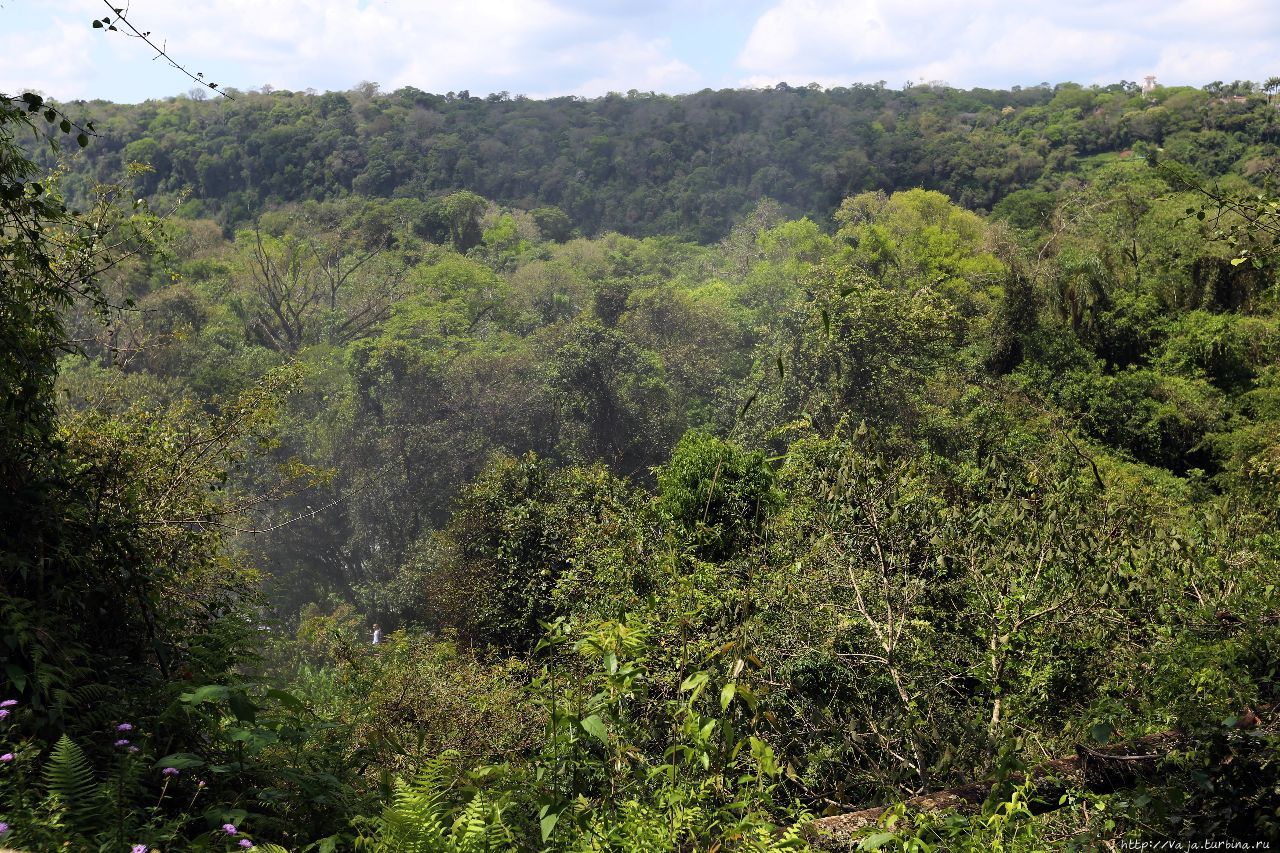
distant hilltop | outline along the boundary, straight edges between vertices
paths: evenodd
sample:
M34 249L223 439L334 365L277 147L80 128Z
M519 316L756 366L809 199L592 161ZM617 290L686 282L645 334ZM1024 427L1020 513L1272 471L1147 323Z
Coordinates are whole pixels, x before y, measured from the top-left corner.
M185 97L125 106L95 101L90 107L101 135L76 162L67 184L73 197L100 181L118 181L129 163L145 163L150 169L134 179L140 193L171 197L190 191L184 212L236 225L278 205L346 196L431 198L464 189L512 207L559 207L581 233L671 234L699 241L716 241L763 197L773 198L789 213L825 219L844 197L869 189L931 188L974 210L988 210L1015 191L1050 189L1071 172L1088 168L1100 157L1157 145L1207 175L1254 171L1278 133L1269 102L1280 83L1214 82L1203 87L1161 87L1151 74L1142 82L1086 87L1074 84L962 90L939 83L894 90L878 84L831 88L781 84L769 89L706 90L681 97L634 91L591 99L568 97L539 100L499 93L482 98L462 92L437 95L408 87L384 94L372 83L347 92L232 91L235 100Z

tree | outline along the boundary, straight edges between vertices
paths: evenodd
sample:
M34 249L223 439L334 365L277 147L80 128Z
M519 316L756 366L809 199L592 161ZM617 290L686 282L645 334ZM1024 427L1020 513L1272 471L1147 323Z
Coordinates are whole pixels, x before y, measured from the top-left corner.
M445 528L419 542L405 573L421 585L412 614L432 624L456 629L465 640L518 654L529 653L545 633L542 625L556 616L556 588L564 576L580 565L579 552L590 552L598 542L589 533L598 518L614 516L625 494L619 482L601 467L557 469L530 453L518 458L497 455L459 496Z
M291 355L306 345L324 340L341 345L361 336L385 319L401 293L405 271L380 248L348 252L339 240L331 243L288 235L278 238L264 235L258 226L251 232L242 232L238 239L244 267L253 286L249 303L240 305L240 313L250 335L266 347Z
M559 243L565 242L573 236L574 231L572 221L564 211L557 207L545 206L532 209L530 213L543 239Z
M761 346L761 368L778 379L769 381L747 413L762 429L764 424L781 424L801 418L824 435L842 422L852 427L862 420L884 424L905 422L925 376L945 364L956 322L953 310L939 294L925 287L898 287L892 279L879 283L841 257L813 267L805 284L812 297L801 315L795 317L785 339Z
M90 216L69 212L49 182L35 180L36 168L16 146L15 131L35 129L28 115L41 107L38 95L19 102L0 98L0 276L5 282L0 297L0 516L0 633L6 645L5 695L22 697L41 736L101 725L88 706L118 715L143 710L135 703L188 667L218 678L233 663L222 653L241 648L225 620L251 601L248 578L222 549L222 527L230 512L218 487L241 444L262 422L261 396L228 406L204 431L176 413L101 415L72 420L59 415L53 398L58 356L76 349L64 336L62 312L77 299L105 306L95 276L146 243L148 218L124 215L104 200ZM207 656L198 664L191 654L207 642ZM209 636L225 632L217 644Z
M723 561L750 546L781 501L781 496L773 487L773 475L760 452L749 453L734 445L710 435L691 431L682 438L674 450L671 461L657 472L658 504L688 538L702 559Z
M593 461L602 460L624 475L637 474L653 463L655 453L669 441L674 419L669 406L670 391L660 362L652 353L642 350L621 333L592 322L574 321L555 338L549 355L552 373L551 385L556 390L562 421L562 451L571 458Z
M1269 103L1274 102L1277 92L1280 92L1280 77L1274 76L1267 79L1261 88L1263 92L1267 94Z
M449 195L440 200L440 205L447 223L449 240L458 252L465 253L483 241L483 233L480 223L480 219L488 204L484 198L470 191L461 191Z

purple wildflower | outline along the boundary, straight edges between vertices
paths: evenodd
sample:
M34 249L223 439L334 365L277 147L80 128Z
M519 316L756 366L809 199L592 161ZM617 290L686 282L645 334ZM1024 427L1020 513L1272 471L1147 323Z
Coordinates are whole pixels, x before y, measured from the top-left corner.
M137 844L132 846L131 853L148 853L148 849L147 845L143 844Z
M244 849L252 849L254 846L253 842L248 839L240 839L239 846Z
M180 775L179 769L172 767L167 767L162 770L162 775L169 777L172 777Z
M115 747L125 747L130 745L130 740L122 738L117 740L113 743Z
M132 754L136 754L140 749L136 746L131 744L128 748L128 752Z
M9 763L14 761L15 757L13 753L5 753L0 756L0 763Z
M18 700L14 699L8 699L6 700L0 701L0 708L12 708L18 704Z
M233 836L238 834L238 829L233 823L227 823L222 826L223 831L227 834Z
M133 731L134 727L131 723L125 722L116 726L116 731L119 732L124 733Z
M197 787L202 789L206 787L207 783L203 780L197 780Z
M0 822L0 835L4 835L8 832L10 828L8 824L4 822Z
M0 709L0 720L6 719L10 715L10 711L7 709Z

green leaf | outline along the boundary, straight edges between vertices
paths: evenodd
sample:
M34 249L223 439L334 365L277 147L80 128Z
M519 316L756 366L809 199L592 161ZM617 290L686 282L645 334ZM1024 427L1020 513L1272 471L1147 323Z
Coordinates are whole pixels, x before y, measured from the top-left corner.
M272 688L266 691L266 697L274 700L282 706L294 711L303 712L307 710L306 706L302 701L292 694L284 690Z
M70 133L71 129L71 123L65 118L61 120L59 125L60 129L63 133Z
M202 767L206 764L199 756L191 753L174 753L155 760L155 767L159 768L172 767L181 770L187 770Z
M1090 730L1090 735L1093 740L1099 743L1107 743L1114 734L1114 729L1109 723L1103 722L1094 725Z
M871 835L864 838L859 842L857 850L878 850L886 844L897 839L897 835L893 833L882 833L884 832Z
M547 814L541 818L540 823L541 836L544 843L548 840L558 821L560 812Z
M720 695L720 703L722 710L726 710L730 703L731 703L736 692L736 685L733 683L728 683L722 689Z
M88 137L84 132L80 132L76 138L79 147L83 148L87 147L89 141Z
M21 668L14 664L5 664L5 672L11 684L19 691L25 690L28 680Z
M227 688L222 685L205 685L190 693L185 693L180 696L181 701L188 704L199 705L204 703L221 701L227 697Z
M607 731L603 720L597 715L593 714L581 720L580 725L585 732L603 744L607 743Z
M83 824L102 814L105 804L102 791L96 784L93 769L82 749L64 733L56 743L44 767L43 777L50 794L55 794Z
M706 671L698 671L687 677L682 683L679 691L684 692L697 689L706 684L710 677Z

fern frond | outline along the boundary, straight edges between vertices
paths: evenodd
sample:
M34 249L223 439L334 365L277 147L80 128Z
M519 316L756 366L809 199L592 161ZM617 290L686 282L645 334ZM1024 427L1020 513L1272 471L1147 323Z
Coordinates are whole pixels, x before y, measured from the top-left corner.
M455 817L448 798L448 776L457 755L446 753L427 764L412 783L399 782L392 802L373 823L376 835L360 848L385 853L493 853L513 849L513 838L502 820L502 807L481 794L476 794Z
M86 800L97 792L92 768L83 750L70 738L64 733L56 743L44 770L44 780L49 793L56 795L69 804Z
M454 849L459 853L492 853L496 851L512 849L514 840L509 830L502 821L502 808L479 792L472 799L455 821L452 830Z
M123 695L122 691L110 685L99 683L89 683L70 688L56 688L51 691L51 700L62 715L76 719L79 726L105 728L107 724L115 721Z
M93 770L84 752L71 738L64 734L57 741L44 768L43 777L47 794L65 810L70 828L84 835L93 834L106 810L106 799L95 778Z

